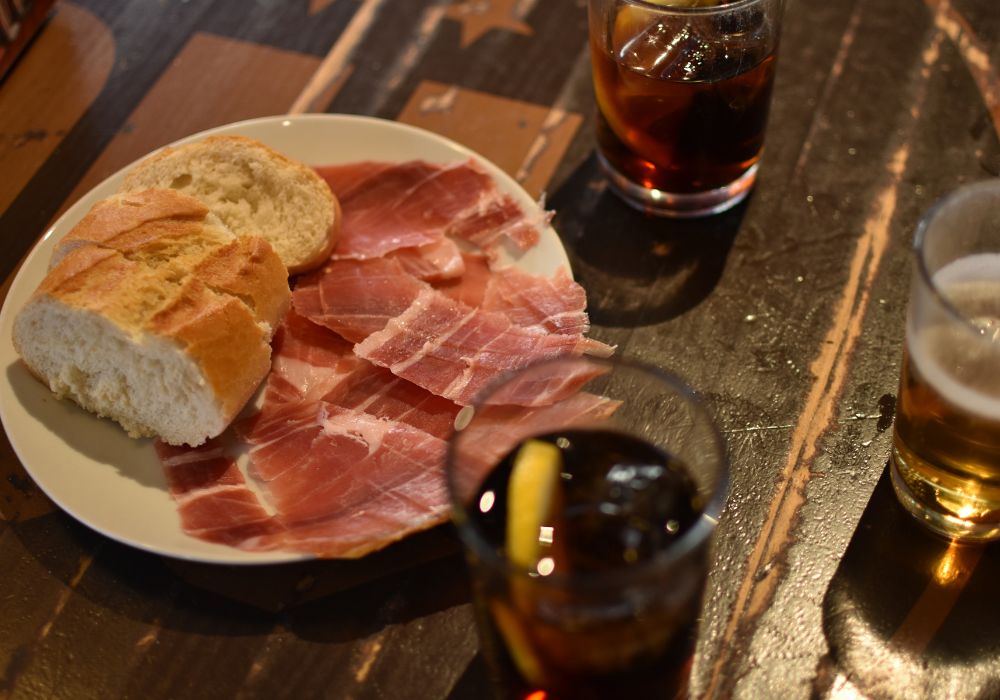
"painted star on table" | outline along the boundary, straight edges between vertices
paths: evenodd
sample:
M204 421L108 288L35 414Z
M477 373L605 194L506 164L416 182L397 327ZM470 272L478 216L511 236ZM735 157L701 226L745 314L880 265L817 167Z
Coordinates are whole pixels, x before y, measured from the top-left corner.
M462 27L461 44L463 48L468 46L493 29L505 30L530 37L534 33L530 26L523 21L529 10L534 4L534 0L457 0L445 11L445 16L461 23Z
M308 16L315 16L333 4L335 0L310 0L308 10Z

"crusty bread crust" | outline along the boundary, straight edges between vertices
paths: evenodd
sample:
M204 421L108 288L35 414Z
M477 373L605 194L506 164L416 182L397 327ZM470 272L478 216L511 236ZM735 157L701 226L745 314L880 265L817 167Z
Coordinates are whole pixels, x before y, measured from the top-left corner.
M143 190L152 187L174 189L199 199L238 236L259 235L270 242L292 275L318 267L328 259L339 238L341 215L339 204L326 183L313 169L282 154L251 138L219 135L177 147L167 147L143 160L126 175L120 189L124 193Z
M154 209L145 215L131 211L133 204L120 197L100 203L69 235L73 244L61 248L62 254L14 321L13 344L31 371L61 396L67 396L89 410L118 421L133 436L159 436L169 443L197 445L219 433L235 418L270 369L270 339L291 303L286 269L268 242L256 237L235 239L206 208L183 195L171 191L147 194L143 199ZM104 221L107 228L99 229L94 223Z
M191 229L187 224L201 227L209 212L208 208L197 199L169 189L149 189L141 191L119 194L98 202L93 207L62 239L55 244L50 262L50 268L69 252L86 243L94 243L124 251L128 251L156 239L160 239L169 234L172 228L179 236L186 236ZM233 237L232 233L219 227L219 240ZM162 222L162 227L149 226L156 222Z
M199 280L191 277L164 307L149 318L143 330L158 336L171 339L178 343L186 354L198 364L219 402L221 415L234 418L253 394L270 367L270 332L255 323L248 307L234 296L216 294Z
M269 337L276 330L290 307L290 295L286 269L269 244L261 238L251 237L235 240L213 250L199 261L192 269L192 275L213 290L227 294L240 300L249 308L258 323L266 324L269 328Z

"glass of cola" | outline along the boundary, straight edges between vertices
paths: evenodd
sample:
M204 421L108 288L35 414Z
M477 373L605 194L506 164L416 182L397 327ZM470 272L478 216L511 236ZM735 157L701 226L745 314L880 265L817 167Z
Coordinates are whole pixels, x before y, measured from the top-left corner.
M533 698L684 697L690 672L710 541L727 492L727 462L722 439L701 402L679 379L658 369L624 360L607 360L582 356L548 360L515 372L493 387L459 415L449 449L447 476L454 518L468 561L482 648L500 697Z

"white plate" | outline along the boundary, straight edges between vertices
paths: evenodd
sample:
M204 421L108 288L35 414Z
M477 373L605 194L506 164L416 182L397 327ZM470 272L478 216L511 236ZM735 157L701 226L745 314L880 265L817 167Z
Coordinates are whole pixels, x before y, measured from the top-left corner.
M24 369L11 342L13 318L43 278L53 247L97 201L115 193L127 167L104 181L73 205L52 227L30 253L13 282L0 315L0 366L4 367L0 395L0 417L15 452L38 486L66 512L95 530L124 543L157 553L195 561L226 563L278 563L310 558L297 552L249 552L192 538L181 531L179 518L150 440L132 440L115 424L85 412L70 401L59 401ZM183 143L212 134L238 134L255 138L290 156L315 166L363 160L398 160L421 159L443 163L473 159L492 175L501 191L510 193L527 212L538 204L509 176L492 163L456 143L424 130L385 120L343 115L307 115L263 118L236 123L200 133L177 142ZM569 263L556 232L547 227L539 245L515 261L519 267L537 274L550 274Z

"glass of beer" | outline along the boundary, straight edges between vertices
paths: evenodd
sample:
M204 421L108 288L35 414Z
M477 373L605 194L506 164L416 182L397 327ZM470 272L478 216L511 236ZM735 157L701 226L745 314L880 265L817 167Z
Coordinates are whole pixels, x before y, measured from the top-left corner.
M589 0L589 36L597 107L597 154L613 190L632 206L652 214L676 217L695 217L725 211L746 197L754 183L763 145L774 76L783 0Z
M661 370L621 360L568 357L533 365L501 381L460 414L450 446L447 473L454 520L466 551L482 648L500 698L685 698L706 573L708 545L727 493L727 464L722 440L704 407L682 382Z
M935 205L920 222L915 239L913 271L891 464L892 483L903 506L934 531L954 540L985 541L1000 538L1000 181L995 180L964 186Z

